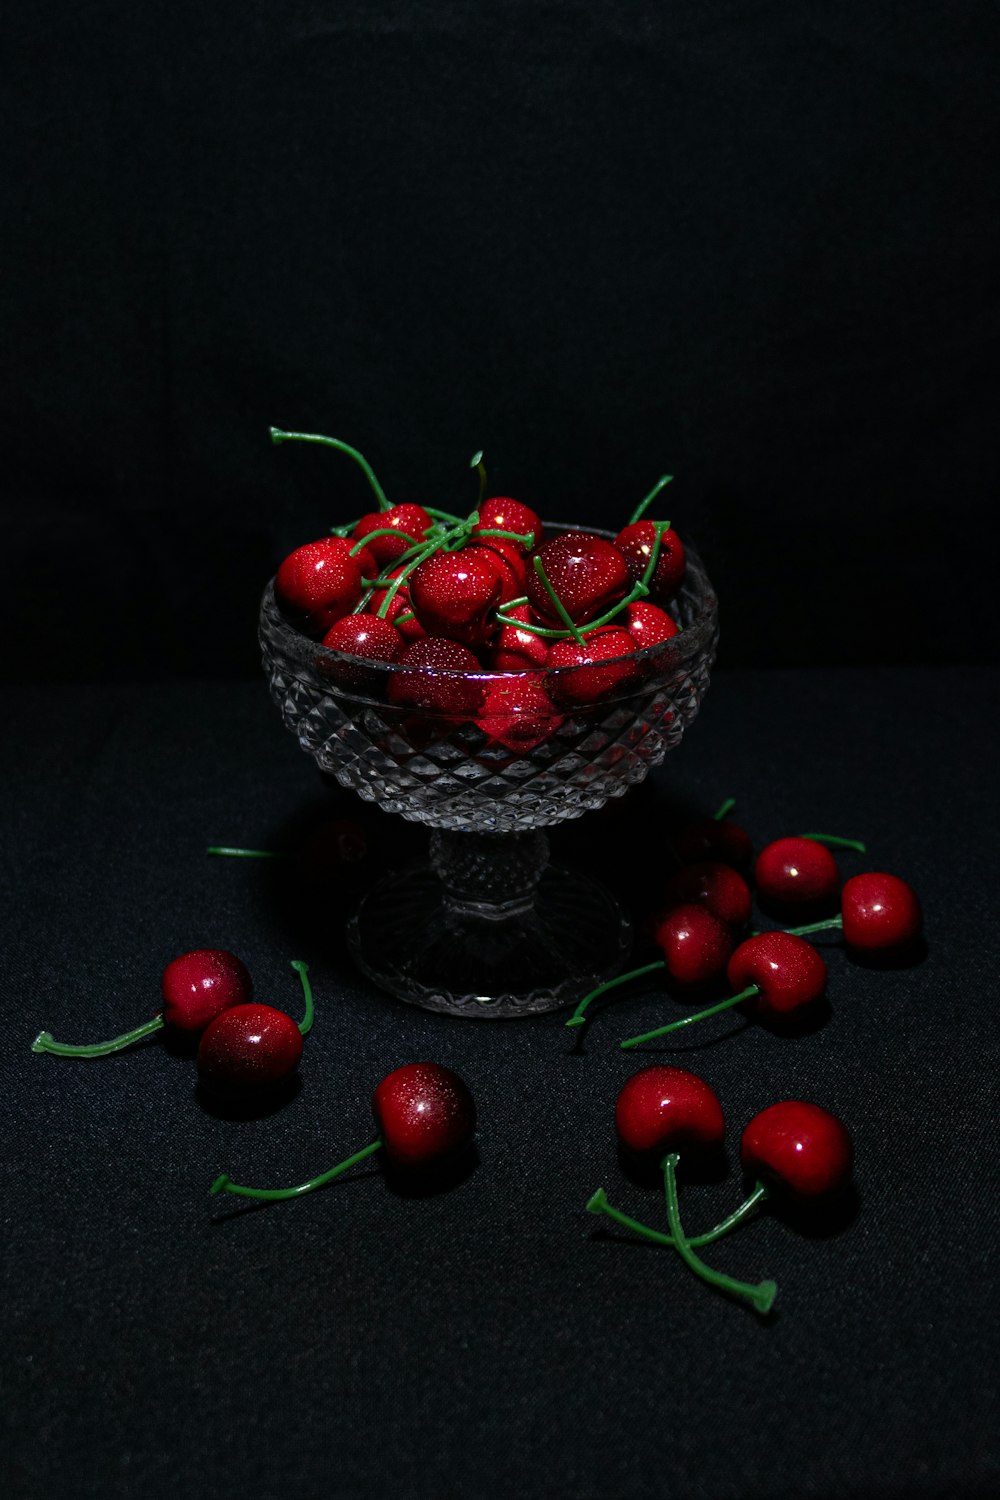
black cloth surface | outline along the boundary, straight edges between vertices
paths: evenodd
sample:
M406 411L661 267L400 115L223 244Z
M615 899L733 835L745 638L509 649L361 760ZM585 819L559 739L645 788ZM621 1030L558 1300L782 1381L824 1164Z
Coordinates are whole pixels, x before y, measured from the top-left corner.
M867 838L869 855L844 854L843 871L886 867L914 883L926 909L926 954L904 967L861 965L828 938L830 1014L812 1032L792 1039L723 1015L668 1049L622 1054L616 1042L677 1008L641 987L599 1013L579 1042L557 1016L494 1024L430 1016L380 994L352 970L340 937L347 898L329 899L319 920L277 866L207 858L210 842L278 848L325 810L367 818L377 863L404 856L425 834L324 788L257 683L5 688L2 779L18 793L5 838L2 1066L9 1134L3 1169L6 1250L4 1464L15 1496L391 1496L431 1500L489 1495L752 1500L783 1496L968 1496L993 1493L1000 1478L992 1419L996 1364L989 1328L997 1243L995 798L991 671L719 672L685 741L616 817L593 815L553 835L556 852L605 871L630 894L663 880L668 809L681 803L709 813L730 793L756 843L811 828ZM732 1275L779 1282L778 1306L767 1321L701 1285L673 1254L604 1228L583 1207L599 1185L620 1208L664 1228L661 1194L623 1175L611 1117L618 1088L642 1064L659 1059L699 1071L720 1094L728 1119L728 1172L681 1190L691 1231L728 1212L741 1192L736 1147L745 1120L774 1098L806 1096L839 1112L855 1136L857 1201L838 1221L809 1229L769 1211L704 1255ZM67 1041L103 1038L158 1009L160 970L173 955L200 945L228 946L247 960L260 997L300 1013L292 957L310 961L319 1008L294 1099L264 1119L235 1118L196 1099L192 1062L155 1042L114 1058L76 1062L30 1053L41 1026ZM421 1057L445 1062L466 1077L479 1103L478 1163L459 1182L425 1197L404 1191L367 1163L321 1193L261 1209L206 1195L215 1173L275 1187L310 1176L371 1139L370 1092L390 1068Z

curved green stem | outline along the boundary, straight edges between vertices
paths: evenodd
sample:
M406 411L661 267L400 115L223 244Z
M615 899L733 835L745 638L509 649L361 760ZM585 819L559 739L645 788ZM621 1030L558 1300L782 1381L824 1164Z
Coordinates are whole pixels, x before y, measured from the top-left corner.
M865 843L858 840L825 834L813 833L800 834L800 837L823 844L835 847L851 849L861 853L867 852Z
M259 850L225 846L207 846L206 853L211 856L220 856L242 858L265 859L285 859L293 857L286 851Z
M264 1201L277 1201L298 1197L322 1187L382 1147L381 1138L376 1138L373 1142L327 1171L299 1185L289 1188L272 1190L246 1187L232 1183L226 1174L220 1174L212 1184L209 1190L210 1195L226 1192L231 1194Z
M455 514L428 506L422 508L433 518L437 520L446 522L450 525L456 525L461 523L463 518Z
M649 591L645 581L636 581L629 593L602 615L596 619L589 621L580 627L584 638L609 622L629 606L638 600L647 596Z
M481 506L486 495L487 477L485 466L483 462L483 451L479 450L472 457L470 461L470 468L477 471L479 476L479 490L477 502L477 508Z
M657 960L605 982L593 989L581 999L571 1017L564 1023L566 1027L575 1027L584 1024L584 1013L592 1001L605 993L641 976L665 968L664 960Z
M843 925L842 915L837 915L829 918L795 928L785 929L788 935L805 936L815 932L827 930L841 929Z
M309 442L329 446L345 453L354 459L362 469L377 499L380 510L389 510L391 506L369 463L359 451L341 440L317 434L287 431L271 426L270 435L273 443L278 444L290 440Z
M109 1055L123 1050L159 1032L166 1025L163 1016L157 1015L149 1021L108 1041L94 1044L67 1044L56 1042L47 1031L42 1031L32 1044L31 1050L36 1053L47 1053L60 1056L85 1058Z
M648 507L665 486L674 480L672 475L665 475L658 480L652 489L636 508L629 519L628 525L634 524L641 518Z
M475 534L476 539L484 537L495 537L512 540L519 543L529 550L533 547L536 534L532 531L521 534L508 530L493 528L479 529Z
M304 961L293 960L290 965L298 973L302 988L305 1007L305 1013L303 1019L299 1024L300 1033L305 1037L311 1031L314 1019L314 1007L312 987L308 975L308 966Z
M712 821L722 821L733 809L736 805L736 799L732 797L727 797L713 815Z
M777 1291L776 1283L768 1280L755 1284L740 1282L709 1267L696 1255L684 1233L680 1217L676 1178L676 1169L679 1158L675 1152L664 1157L663 1166L665 1192L668 1220L677 1251L691 1270L708 1284L748 1301L761 1315L769 1312L774 1302Z
M759 985L752 984L739 993L713 1005L654 1030L623 1040L619 1045L622 1050L630 1050L641 1044L695 1023L714 1014L718 1013L760 993Z
M371 541L383 536L390 536L404 538L412 547L419 546L420 542L407 533L396 527L384 527L373 530L355 543L350 550L350 555L354 556L362 550Z
M533 566L558 615L563 621L565 627L579 644L584 644L583 638L577 626L565 608L548 579L544 566L540 557L536 555L533 559Z
M649 560L644 570L641 582L648 587L655 572L662 547L662 539L665 532L670 529L670 521L652 523L654 527L654 541L651 551Z
M671 1236L655 1230L614 1208L608 1201L604 1189L599 1189L586 1204L587 1212L605 1215L621 1226L637 1233L654 1243L674 1247L676 1243ZM687 1242L691 1247L700 1247L714 1242L744 1222L766 1196L766 1187L759 1182L754 1190L742 1204L712 1229L699 1235L690 1237Z

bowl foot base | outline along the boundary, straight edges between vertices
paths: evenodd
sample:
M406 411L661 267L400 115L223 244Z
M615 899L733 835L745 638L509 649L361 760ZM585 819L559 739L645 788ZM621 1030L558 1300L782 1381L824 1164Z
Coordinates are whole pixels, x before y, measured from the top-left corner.
M621 971L631 947L631 925L618 901L598 882L576 872L549 866L542 872L529 902L516 909L483 915L451 897L432 867L423 865L389 875L366 896L348 926L348 942L356 963L368 977L395 997L428 1010L483 1019L513 1018L543 1013L576 1003L588 990Z

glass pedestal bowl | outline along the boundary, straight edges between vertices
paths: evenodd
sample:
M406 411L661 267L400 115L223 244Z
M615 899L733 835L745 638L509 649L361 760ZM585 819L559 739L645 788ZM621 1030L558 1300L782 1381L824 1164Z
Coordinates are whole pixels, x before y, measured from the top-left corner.
M263 596L260 625L264 670L285 723L322 769L365 800L432 828L429 862L390 873L366 895L348 927L349 948L362 971L393 996L430 1010L486 1018L519 1017L574 1004L586 991L622 970L632 942L629 920L613 895L588 875L550 865L546 828L598 808L644 778L680 740L707 687L718 635L716 598L699 558L689 550L686 579L671 609L682 629L673 639L619 659L601 680L580 678L588 668L469 674L370 663L324 648L298 631L278 610L271 582ZM534 678L528 720L495 710L513 684ZM582 702L595 688L603 690L598 701ZM552 525L545 534L575 528Z

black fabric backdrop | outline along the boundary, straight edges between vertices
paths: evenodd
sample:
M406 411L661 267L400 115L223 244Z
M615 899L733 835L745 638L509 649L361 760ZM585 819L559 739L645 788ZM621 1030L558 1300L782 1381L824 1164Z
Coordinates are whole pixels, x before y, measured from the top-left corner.
M253 616L259 587L286 551L363 508L368 491L347 459L269 446L268 425L335 433L369 454L392 496L458 506L474 498L467 457L484 447L495 489L527 498L550 517L617 525L662 471L676 474L668 510L707 556L730 622L724 660L744 665L995 660L990 574L979 534L987 500L996 494L997 8L993 2L748 4L745 0L499 0L364 0L150 4L41 0L6 17L8 216L2 281L4 464L10 502L0 628L16 641L1 670L18 679L254 674Z

